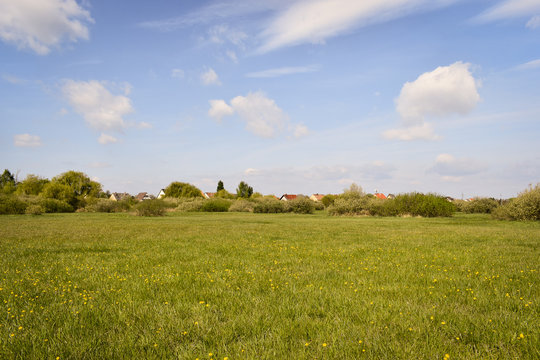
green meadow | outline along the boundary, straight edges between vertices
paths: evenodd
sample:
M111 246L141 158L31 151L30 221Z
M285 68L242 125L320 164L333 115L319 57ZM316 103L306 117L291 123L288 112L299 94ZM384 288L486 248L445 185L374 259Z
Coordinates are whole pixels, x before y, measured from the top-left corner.
M322 212L314 215L233 213L170 213L163 217L139 217L128 214L76 213L70 214L0 216L0 359L82 359L139 358L160 359L516 359L540 359L539 305L540 223L497 221L486 215L456 215L451 218L419 218L331 217Z

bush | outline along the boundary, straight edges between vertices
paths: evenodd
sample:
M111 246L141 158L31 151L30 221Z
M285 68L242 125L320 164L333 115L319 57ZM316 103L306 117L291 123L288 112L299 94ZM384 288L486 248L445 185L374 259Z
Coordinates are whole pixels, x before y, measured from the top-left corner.
M399 210L394 201L390 199L381 199L374 197L369 197L368 195L369 200L367 204L367 209L370 215L377 216L395 216L399 215Z
M313 201L308 198L304 197L297 197L297 198L286 202L285 209L286 207L286 211L301 214L313 214L315 209L315 205L314 205Z
M321 201L325 208L328 208L329 206L333 205L335 200L338 197L335 195L327 194L329 195L325 195L321 200Z
M498 219L517 220L540 220L540 183L533 188L532 186L527 190L519 194L517 198L513 199L499 207L493 212L493 216Z
M73 212L74 210L73 206L72 206L66 202L61 200L49 198L48 198L40 200L40 204L42 208L45 213L62 213Z
M201 211L206 212L227 212L232 203L230 200L222 199L216 198L218 199L212 199L204 201L204 202L201 208Z
M450 217L455 211L455 205L448 201L444 197L434 194L409 193L407 194L400 194L394 199L386 201L394 201L398 214L403 215L407 215L429 217Z
M498 203L496 200L488 198L479 198L473 200L469 202L465 202L463 206L461 207L461 211L468 213L481 213L486 214L491 212L498 207Z
M349 196L349 194L344 197L340 196L335 199L333 204L328 208L328 213L331 215L369 215L369 199L364 196Z
M128 199L120 201L115 201L107 199L99 199L96 201L94 201L89 205L84 208L89 212L94 212L111 213L127 211L131 210L130 200Z
M237 199L229 208L229 212L253 212L255 206L255 202L243 199Z
M262 199L257 201L256 205L254 206L253 211L255 213L282 213L285 211L285 207L282 201L274 199L264 198Z
M39 205L35 205L29 205L26 210L25 212L26 214L35 215L41 215L43 212L43 210L41 206Z
M28 204L14 196L10 196L0 195L0 215L7 214L24 214L28 206Z
M151 199L153 200L148 200L140 202L135 206L136 214L139 216L164 216L167 206L162 200L158 199Z
M184 201L180 202L176 209L176 211L185 212L196 212L201 211L204 201L202 198L195 198L193 199L185 199Z
M325 208L324 204L320 201L313 201L313 203L315 210L324 210Z
M201 190L193 185L188 183L178 182L173 182L164 190L166 197L183 198L191 198L202 197Z

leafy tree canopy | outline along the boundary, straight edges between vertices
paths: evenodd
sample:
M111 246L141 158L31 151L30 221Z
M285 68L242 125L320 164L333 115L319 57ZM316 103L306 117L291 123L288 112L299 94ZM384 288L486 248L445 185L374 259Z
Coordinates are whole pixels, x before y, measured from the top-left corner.
M178 182L172 182L165 190L165 197L183 198L187 198L202 197L201 190L194 186L188 183Z
M238 186L236 190L237 196L240 198L249 198L253 193L253 188L243 181L241 181Z
M14 175L8 170L6 168L1 176L0 174L0 192L7 194L10 194L14 192L16 187L16 183Z
M42 191L44 187L49 181L48 179L44 178L31 174L29 174L23 181L18 184L16 192L23 195L39 195Z
M97 182L93 181L85 174L81 172L72 171L68 171L53 178L52 181L61 184L69 186L72 189L75 196L83 196L87 195L97 197L102 190L101 185Z
M221 190L226 190L224 189L224 185L223 181L220 180L217 185L217 187L216 191L219 192Z

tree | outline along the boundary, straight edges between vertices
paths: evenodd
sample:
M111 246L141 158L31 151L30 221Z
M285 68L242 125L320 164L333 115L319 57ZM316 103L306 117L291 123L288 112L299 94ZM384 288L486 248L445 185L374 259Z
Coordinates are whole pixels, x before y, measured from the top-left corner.
M236 190L237 196L240 198L249 198L253 193L253 188L243 181L241 181L238 186Z
M185 198L202 197L201 190L194 186L188 183L178 182L172 182L165 190L165 196L168 197L181 198Z
M101 184L91 180L87 175L81 172L78 172L71 170L55 177L51 180L54 182L69 186L73 191L74 195L78 197L90 196L97 197L101 191Z
M28 174L25 180L19 183L16 190L17 194L26 195L39 195L42 191L44 187L49 181L48 179L37 176L32 174Z
M69 185L62 184L56 181L52 181L44 185L43 189L40 195L45 198L50 198L60 200L65 202L73 206L77 204L77 199L72 189Z
M14 175L8 170L6 169L0 177L0 192L7 194L10 194L14 192L16 188L16 181Z
M223 181L219 180L219 183L218 181L216 192L219 192L221 190L226 190L224 189L224 185Z

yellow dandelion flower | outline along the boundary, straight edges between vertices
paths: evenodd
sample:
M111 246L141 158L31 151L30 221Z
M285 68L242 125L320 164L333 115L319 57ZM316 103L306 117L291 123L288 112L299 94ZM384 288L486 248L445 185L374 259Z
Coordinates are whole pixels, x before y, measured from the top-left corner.
M524 334L522 333L520 333L519 338L522 339L524 338Z
M323 343L322 346L325 347L328 345L325 343Z
M305 344L306 347L310 345L309 344L307 341Z
M445 325L446 323L447 322L443 321L442 320L441 325Z

